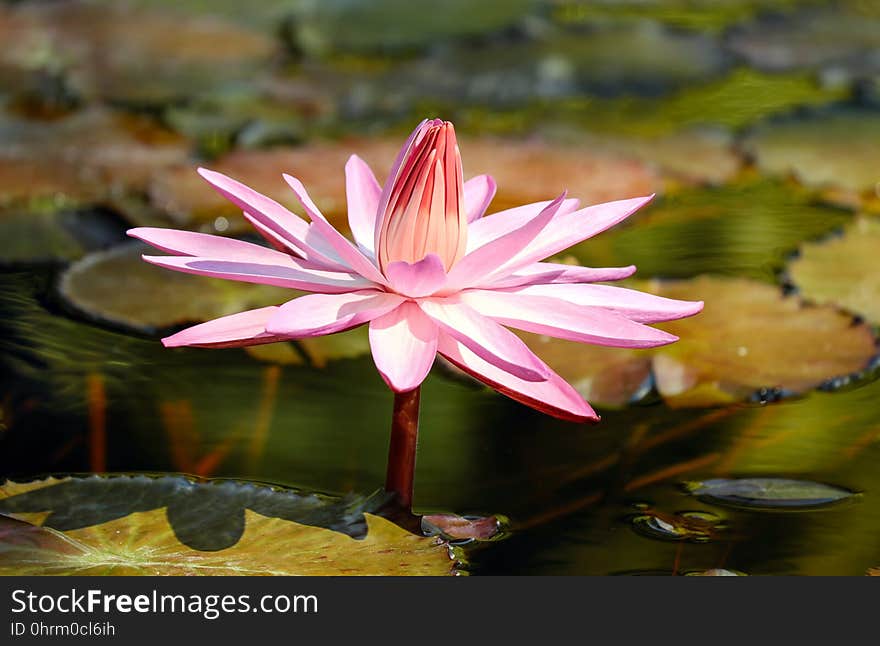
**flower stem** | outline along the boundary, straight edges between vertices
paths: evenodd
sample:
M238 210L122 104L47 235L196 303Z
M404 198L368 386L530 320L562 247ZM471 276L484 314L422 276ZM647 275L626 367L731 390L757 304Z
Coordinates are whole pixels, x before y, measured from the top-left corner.
M406 392L395 393L385 490L396 494L400 505L410 510L412 505L414 477L418 431L420 396L420 387Z

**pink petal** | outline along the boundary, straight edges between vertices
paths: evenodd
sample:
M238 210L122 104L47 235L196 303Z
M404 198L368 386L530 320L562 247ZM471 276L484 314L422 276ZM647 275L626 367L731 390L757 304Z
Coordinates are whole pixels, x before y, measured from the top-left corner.
M402 297L373 289L343 294L312 294L299 297L282 305L268 322L266 328L268 333L293 338L299 338L317 336L339 332L365 323L394 309L404 301Z
M636 267L632 265L626 267L606 268L594 268L545 262L538 262L524 267L514 273L501 278L489 281L483 287L495 289L521 287L529 285L548 284L587 283L593 282L621 280L630 276L636 271Z
M575 341L617 347L641 348L654 347L676 341L677 337L666 332L634 322L621 315L601 308L576 305L564 300L539 296L529 296L513 292L500 292L485 290L473 290L461 294L461 300L482 315L504 325L531 332Z
M266 321L279 309L276 305L238 313L213 320L187 328L161 340L165 347L191 346L216 348L248 346L282 341L286 338L269 334L265 331Z
M309 196L303 184L297 179L284 173L284 178L296 194L301 204L312 221L316 231L328 242L339 255L353 270L369 280L382 285L387 285L387 281L375 265L355 246L332 226L320 212Z
M505 276L535 262L556 254L617 224L654 198L651 196L611 202L584 208L574 212L557 217L538 235L528 247L509 262L500 267L493 277Z
M495 274L498 267L505 264L530 245L530 244L553 219L565 198L565 192L552 202L534 217L518 228L514 229L477 249L469 253L450 269L448 281L448 289L458 289L480 283L484 278Z
M413 301L406 301L392 311L370 321L369 336L372 353L376 367L390 388L396 392L406 392L419 386L424 380L431 368L437 351L438 327Z
M512 230L520 227L535 217L552 203L548 200L517 207L498 212L475 220L469 225L468 232L467 249L468 253L506 234ZM581 201L572 197L564 201L556 215L562 215L577 210Z
M433 294L442 288L446 282L446 274L442 260L435 254L431 253L420 261L412 264L404 261L398 261L390 263L385 272L392 288L397 292L413 298L428 296Z
M440 328L482 358L499 368L527 381L541 381L547 378L547 368L517 336L491 320L481 315L465 304L451 301L447 299L426 299L418 302L422 310L438 324Z
M559 299L582 306L600 307L609 311L614 312L641 323L652 323L683 318L699 313L703 308L703 301L687 301L671 299L640 291L613 286L601 285L572 284L570 285L533 285L511 290L517 294L550 297Z
M350 269L339 263L339 259L327 246L326 242L314 240L307 242L309 227L305 221L275 201L243 184L218 172L199 167L198 172L207 181L222 195L243 210L245 217L254 224L261 235L276 246L282 245L291 251L311 261L322 264L331 269Z
M566 382L548 367L544 366L548 376L547 380L538 382L524 381L484 360L455 339L441 331L438 342L438 351L456 366L503 394L519 402L556 417L575 422L597 422L599 417L585 400Z
M259 263L213 258L182 256L146 256L142 259L153 264L180 272L244 282L271 285L281 287L326 293L342 293L372 287L374 284L360 276L354 274L315 269L313 265L287 256L286 264L263 262Z
M493 178L488 175L480 175L470 179L463 184L464 202L467 222L471 223L483 217L497 190L497 186Z
M257 263L286 265L291 255L250 243L230 238L180 230L144 227L127 230L127 235L141 240L165 252L180 255L213 257Z
M347 204L349 225L355 240L362 250L374 255L375 233L379 199L381 195L381 188L372 171L365 161L356 155L351 155L345 167Z
M399 173L402 165L410 149L419 135L424 133L425 126L430 121L426 118L416 126L398 153L381 193L379 203L377 210L377 214L384 213L388 205L392 189ZM378 245L378 238L382 223L377 220L374 241L374 250Z

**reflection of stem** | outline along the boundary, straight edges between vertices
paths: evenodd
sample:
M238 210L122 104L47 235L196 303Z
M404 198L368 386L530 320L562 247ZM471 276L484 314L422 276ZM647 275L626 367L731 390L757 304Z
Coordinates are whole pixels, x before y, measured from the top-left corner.
M401 393L395 393L385 489L397 495L399 504L407 509L411 509L413 497L413 488L418 430L420 395L420 388Z
M96 372L90 372L87 376L87 399L89 426L89 442L90 468L92 472L106 472L106 415L107 401L103 376Z

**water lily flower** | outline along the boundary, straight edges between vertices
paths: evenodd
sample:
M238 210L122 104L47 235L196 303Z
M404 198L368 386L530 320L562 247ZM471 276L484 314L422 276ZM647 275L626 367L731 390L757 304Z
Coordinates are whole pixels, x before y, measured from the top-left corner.
M654 197L632 198L581 208L578 200L565 196L485 215L497 188L489 175L479 175L464 182L459 148L452 123L433 118L420 123L404 144L383 187L365 162L353 154L345 166L348 219L354 242L336 230L314 204L300 180L283 175L309 220L304 220L279 203L216 171L198 169L203 178L244 212L244 216L273 248L201 233L153 228L134 228L128 233L174 256L144 256L144 260L176 271L313 292L280 304L231 315L191 327L162 340L166 346L233 347L326 335L368 324L371 350L378 372L396 394L417 393L438 353L461 369L509 397L551 415L577 422L596 421L599 417L579 393L534 354L510 328L586 343L629 348L646 348L671 343L678 338L646 324L694 315L703 303L674 300L600 283L630 277L636 267L592 268L550 263L546 259L619 223ZM406 413L403 403L394 413Z

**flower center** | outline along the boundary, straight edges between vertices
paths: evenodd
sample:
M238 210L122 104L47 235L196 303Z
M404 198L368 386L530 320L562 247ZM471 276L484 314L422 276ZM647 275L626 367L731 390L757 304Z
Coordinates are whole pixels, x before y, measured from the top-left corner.
M389 264L395 261L418 262L431 252L440 257L447 271L464 255L466 246L467 224L463 206L463 184L460 154L452 123L437 120L427 121L416 131L402 154L395 175L389 178L390 188L383 210L379 215L381 223L377 238L377 254L380 267L384 273Z

